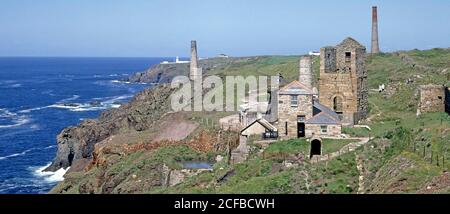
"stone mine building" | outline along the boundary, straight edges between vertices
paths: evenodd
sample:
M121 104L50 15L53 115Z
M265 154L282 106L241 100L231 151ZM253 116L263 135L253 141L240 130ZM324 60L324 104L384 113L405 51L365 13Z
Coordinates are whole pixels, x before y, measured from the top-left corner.
M319 102L330 108L339 115L344 125L351 125L356 124L361 120L366 118L368 113L368 95L367 72L365 65L366 48L355 40L351 38L347 38L336 46L321 48L320 61L319 97Z
M435 112L442 112L446 111L446 104L448 104L448 102L446 102L447 95L448 93L448 89L441 85L433 85L429 84L431 85L423 85L419 87L420 93L420 99L418 108L419 108L420 113Z
M331 136L339 136L341 133L341 123L337 114L314 99L314 92L309 88L298 81L294 81L279 90L278 95L278 135L282 138L304 138L302 137L310 138L314 136L320 136L324 137Z

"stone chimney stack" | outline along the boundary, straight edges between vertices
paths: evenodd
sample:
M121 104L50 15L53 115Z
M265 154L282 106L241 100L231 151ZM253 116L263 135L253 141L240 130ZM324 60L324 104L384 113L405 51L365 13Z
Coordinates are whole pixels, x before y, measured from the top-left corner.
M198 62L197 49L197 45L195 40L192 40L191 43L191 54L190 71L190 79L193 80L200 76L201 75L199 72L201 69L198 68Z
M299 81L306 86L311 89L312 89L312 70L311 57L309 56L303 56L300 58L299 69Z
M372 54L376 54L380 52L379 48L378 33L378 21L377 10L377 6L373 6L372 9L372 35L371 52Z

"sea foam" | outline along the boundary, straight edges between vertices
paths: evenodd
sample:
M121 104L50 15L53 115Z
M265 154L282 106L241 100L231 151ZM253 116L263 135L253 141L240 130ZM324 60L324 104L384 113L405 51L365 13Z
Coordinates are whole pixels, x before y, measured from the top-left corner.
M32 173L36 176L42 178L47 182L51 183L63 181L65 173L71 168L69 167L65 169L63 168L58 169L57 171L53 172L44 171L45 169L51 165L51 163L41 167L35 168L34 172Z
M0 125L0 128L11 128L21 126L26 124L30 122L31 121L29 117L25 115L19 115L16 113L8 111L10 110L4 109L0 109L0 121L5 121L8 123L6 124Z

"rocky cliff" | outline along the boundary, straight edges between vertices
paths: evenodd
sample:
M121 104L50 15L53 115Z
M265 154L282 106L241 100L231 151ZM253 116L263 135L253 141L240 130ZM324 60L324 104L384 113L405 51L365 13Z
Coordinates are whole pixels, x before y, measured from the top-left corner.
M131 130L138 131L142 131L148 129L156 123L169 109L170 99L169 99L172 89L167 85L160 85L143 91L138 94L127 104L123 105L119 108L110 110L103 112L97 120L86 120L77 126L65 128L57 137L57 152L56 157L50 166L45 171L54 171L60 168L65 168L74 165L82 165L91 159L95 144L103 140L112 135Z
M164 140L162 141L148 141L137 143L122 142L117 144L110 142L110 137L101 142L96 144L91 159L82 170L70 171L65 175L65 180L52 189L50 193L55 193L59 194L66 193L99 193L103 194L118 193L146 193L177 184L190 177L199 174L203 170L189 170L181 169L180 162L198 160L212 162L216 154L222 154L226 151L228 146L235 144L237 139L235 134L231 133L223 132L219 130L201 130L190 139L175 141Z
M124 79L124 81L130 82L151 83L169 83L173 77L180 75L189 76L189 63L180 63L178 64L161 64L155 65L147 70L142 72L138 72ZM265 57L232 57L228 58L212 58L201 60L199 61L199 65L203 70L203 74L209 73L227 68L231 66L240 64L241 63L245 63L257 59Z

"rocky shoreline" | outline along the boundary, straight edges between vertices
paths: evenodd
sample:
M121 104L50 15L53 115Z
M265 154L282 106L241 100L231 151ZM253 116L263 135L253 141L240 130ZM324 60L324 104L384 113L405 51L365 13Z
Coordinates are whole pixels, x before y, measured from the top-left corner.
M97 119L87 119L76 126L71 126L63 129L57 137L57 151L56 156L49 167L43 171L55 171L61 168L71 167L70 171L78 171L87 165L93 159L93 152L96 144L113 135L132 130L137 131L147 130L160 120L163 115L169 111L170 100L169 97L172 91L169 84L173 77L180 75L189 75L189 63L177 63L175 64L157 64L145 71L136 73L120 81L134 83L151 83L156 85L139 93L127 104L125 104L118 108L104 111ZM253 57L238 57L220 58L222 57L204 59L199 61L199 66L203 68L203 74L208 74L223 70L231 67L245 65L261 59L269 57L267 56L257 56Z
M169 97L172 91L169 85L163 84L145 90L139 93L128 103L116 109L111 109L102 113L99 118L95 120L91 119L83 121L80 125L65 128L57 137L57 151L56 156L52 163L45 171L55 171L61 168L66 168L73 165L70 170L71 171L83 168L93 157L94 145L115 134L131 130L140 131L148 129L153 125L168 111L170 102Z

